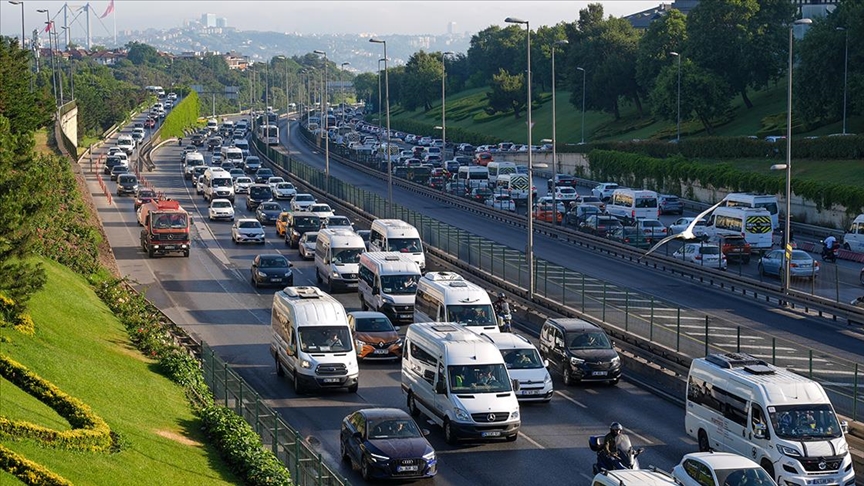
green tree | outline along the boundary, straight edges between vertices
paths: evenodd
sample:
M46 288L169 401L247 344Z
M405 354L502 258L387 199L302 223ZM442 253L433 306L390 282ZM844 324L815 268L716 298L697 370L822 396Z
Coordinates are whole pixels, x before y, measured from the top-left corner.
M729 107L729 102L732 92L727 83L717 75L696 65L692 60L684 59L681 64L681 83L680 114L682 121L688 119L692 113L699 119L708 134L713 134L712 120L722 115ZM654 113L659 116L668 120L677 121L678 113L678 65L674 63L666 66L660 71L650 95L650 102Z
M14 38L0 37L0 95L0 113L10 121L9 129L15 134L29 134L40 128L50 124L54 107L54 102L46 88L30 91L30 84L32 77L29 67L29 52L19 48Z
M377 113L378 93L378 73L361 73L356 76L353 81L355 92L358 100L365 100L370 107Z
M134 41L126 44L127 54L127 59L135 65L155 65L159 63L159 56L157 50L153 47L147 44Z
M636 79L642 89L647 92L651 92L656 78L662 69L675 59L669 53L674 51L684 56L683 48L686 44L687 37L686 30L686 16L676 9L672 9L663 17L651 23L639 43L636 66Z
M490 84L491 92L487 92L488 107L487 111L491 113L502 112L513 110L515 118L519 118L522 109L526 107L527 103L527 91L524 82L524 76L520 75L512 75L503 69L500 69L498 74L494 75Z
M421 50L411 56L405 66L405 74L401 84L403 92L412 94L400 100L400 105L407 110L413 111L420 107L425 111L431 110L432 102L441 99L442 57L441 53L427 53Z

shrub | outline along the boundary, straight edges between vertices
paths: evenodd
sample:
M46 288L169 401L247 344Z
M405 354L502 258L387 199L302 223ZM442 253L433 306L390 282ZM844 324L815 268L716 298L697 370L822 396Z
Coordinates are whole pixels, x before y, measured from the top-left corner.
M38 464L24 458L12 451L0 445L0 469L5 470L19 479L25 484L35 486L72 486L71 482Z

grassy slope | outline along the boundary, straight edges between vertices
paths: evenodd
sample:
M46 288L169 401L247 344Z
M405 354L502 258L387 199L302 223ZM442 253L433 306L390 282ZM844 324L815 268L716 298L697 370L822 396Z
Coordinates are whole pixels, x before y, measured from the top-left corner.
M121 438L122 450L115 454L86 454L46 448L33 441L3 442L7 447L45 466L76 484L108 485L123 484L237 484L241 483L224 466L215 450L204 445L199 422L192 413L181 389L153 370L154 363L144 358L131 346L121 325L94 294L83 279L53 262L44 261L49 277L46 287L31 300L30 305L36 326L36 336L24 336L6 329L0 330L3 338L0 351L23 364L64 391L88 404ZM41 425L69 428L52 410L14 388L9 382L1 381L0 389L0 415L30 420ZM1 474L0 483L9 484L8 475Z

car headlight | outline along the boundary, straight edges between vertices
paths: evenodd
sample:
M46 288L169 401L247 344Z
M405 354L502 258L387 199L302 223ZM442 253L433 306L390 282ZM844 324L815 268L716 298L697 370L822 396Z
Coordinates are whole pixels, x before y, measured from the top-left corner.
M432 451L422 456L423 459L428 462L434 461L436 459L436 455L435 451Z
M363 346L368 344L360 340L355 340L355 343L356 347L358 350L363 348Z
M520 418L520 414L518 410L517 411L511 412L510 417L511 420L517 420Z
M550 374L547 372L544 378L544 385L547 385L552 383L552 379Z
M267 277L268 276L267 273L263 272L259 270L257 272L259 276L263 277Z
M573 357L571 357L570 360L571 365L576 366L578 366L585 363L585 360L579 358Z
M286 277L288 277L292 276L292 272L290 270L288 271L283 275Z
M387 456L371 453L370 452L370 457L376 462L386 462L390 460L391 459Z
M613 366L616 366L620 364L620 357L618 356L616 356L612 358L611 362Z
M466 411L459 408L455 408L454 413L455 411L455 418L458 420L463 421L467 421L471 420L470 413L469 415Z
M333 269L331 277L332 276L334 278L341 278L341 276L338 271L334 270Z
M397 340L395 344L399 346L401 346L403 344L403 340L400 338L398 339Z
M787 456L794 457L801 457L801 453L796 449L794 447L790 447L778 444L776 447L778 451Z
M395 301L392 297L388 296L384 296L382 299L384 303L391 304L395 304Z
M311 363L307 360L302 360L300 364L302 368L306 368L307 369L311 368Z

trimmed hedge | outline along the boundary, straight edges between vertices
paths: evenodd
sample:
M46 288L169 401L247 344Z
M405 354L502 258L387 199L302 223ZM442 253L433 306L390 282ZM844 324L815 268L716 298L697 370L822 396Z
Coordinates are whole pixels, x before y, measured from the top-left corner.
M62 477L31 461L0 445L0 469L5 470L19 479L25 484L33 486L70 486L73 484Z
M458 127L447 127L447 137L450 142L469 143L473 145L495 144L505 141L497 137L481 134ZM441 132L435 129L435 125L428 124L412 120L395 120L391 122L391 129L417 134L422 134L428 136L434 135Z
M200 111L198 94L194 91L190 91L188 95L182 99L182 101L176 105L166 117L160 131L160 136L162 139L182 137L186 128L196 126Z
M655 158L643 154L594 149L588 155L591 176L595 179L617 181L628 186L649 188L665 193L681 195L681 186L698 182L704 187L722 188L731 192L751 192L767 194L777 194L785 191L785 175L768 175L738 170L730 164L705 164L691 162L680 154L666 158ZM792 190L794 194L814 202L818 209L830 208L836 205L844 206L848 215L858 215L864 207L864 189L846 184L834 184L820 181L792 178Z

